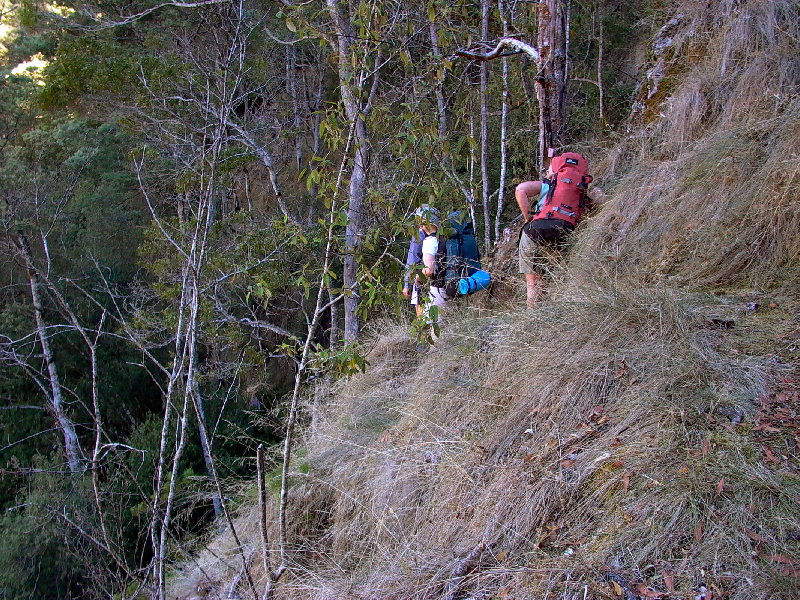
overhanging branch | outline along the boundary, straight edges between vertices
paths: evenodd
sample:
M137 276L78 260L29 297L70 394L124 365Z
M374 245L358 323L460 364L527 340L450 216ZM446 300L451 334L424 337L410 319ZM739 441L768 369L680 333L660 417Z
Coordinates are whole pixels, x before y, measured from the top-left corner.
M528 55L534 60L538 62L540 58L540 54L536 48L516 38L505 37L500 39L495 48L488 52L482 52L474 50L457 50L454 56L480 61L488 61L502 56L504 51L510 51L513 53L523 53Z

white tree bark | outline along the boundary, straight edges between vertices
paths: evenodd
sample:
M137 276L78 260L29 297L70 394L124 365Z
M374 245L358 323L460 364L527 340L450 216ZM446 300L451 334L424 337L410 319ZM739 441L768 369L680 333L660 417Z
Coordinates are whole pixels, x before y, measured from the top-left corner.
M437 103L438 133L440 141L445 141L448 131L446 105L443 89L443 81L437 80L434 85L434 89ZM429 32L431 43L433 59L438 63L441 62L442 57L439 42L438 29L435 20L429 21Z
M489 163L488 88L489 69L487 61L482 61L480 67L480 158L482 193L484 241L484 248L487 252L491 245L491 231L490 190ZM489 38L489 0L481 0L481 32L483 41Z
M33 257L27 237L23 231L19 229L16 239L15 247L27 270L37 334L47 370L49 383L49 396L48 400L49 408L63 437L65 458L70 472L75 473L80 471L82 454L74 424L68 416L65 409L61 385L57 366L47 330L41 293L41 285L39 276L33 262Z
M500 240L500 227L502 215L504 208L504 197L506 181L507 165L507 126L509 107L509 66L507 57L502 57L502 97L501 116L500 139L500 176L498 186L497 208L495 217L494 230L494 239L496 243ZM504 37L508 37L508 21L503 0L498 0L498 9L502 20Z

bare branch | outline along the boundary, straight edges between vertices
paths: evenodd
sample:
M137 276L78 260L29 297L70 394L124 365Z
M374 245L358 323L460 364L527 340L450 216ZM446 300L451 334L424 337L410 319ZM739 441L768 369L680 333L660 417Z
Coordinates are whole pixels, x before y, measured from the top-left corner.
M231 316L227 316L224 318L218 319L214 322L221 323L235 323L248 326L254 329L265 329L294 340L298 340L297 336L291 332L280 327L263 321L246 318L236 318Z
M99 31L128 24L135 22L152 13L166 7L189 8L195 8L229 2L231 0L205 0L198 2L167 2L154 6L135 14L127 16L121 17L121 20L111 21L98 26L89 28L92 31Z
M503 56L503 51L507 50L514 54L523 53L528 55L536 61L539 61L540 55L536 48L520 40L509 37L505 37L500 40L494 49L488 52L482 52L467 50L457 50L454 56L480 61L488 61Z
M588 83L596 86L600 89L601 85L598 81L592 79L584 78L571 78L570 81L574 81Z
M450 580L447 585L445 600L454 600L458 595L459 590L465 576L478 565L482 554L487 549L487 542L481 541L472 549L470 553L456 564L451 574Z

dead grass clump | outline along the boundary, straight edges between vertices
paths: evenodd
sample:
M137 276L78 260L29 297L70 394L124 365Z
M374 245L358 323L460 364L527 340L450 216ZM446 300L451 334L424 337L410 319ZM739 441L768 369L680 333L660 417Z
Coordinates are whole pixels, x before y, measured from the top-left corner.
M639 159L668 160L678 158L696 138L713 132L716 127L727 127L747 121L756 121L779 114L789 106L800 90L800 61L797 50L797 41L800 37L800 7L791 0L768 2L752 0L748 2L729 2L687 3L678 7L669 27L658 34L653 41L653 54L657 64L649 71L645 86L649 91L634 115L646 115L645 123L627 143Z
M612 200L581 230L571 265L583 280L600 272L613 277L631 277L647 281L662 280L685 286L745 284L769 287L781 284L800 259L800 203L798 170L800 151L800 102L796 101L781 116L724 130L698 141L692 151L683 153L678 160L662 163L656 167L639 164L618 183Z
M709 420L720 403L748 402L765 387L772 368L767 362L724 354L712 342L718 331L705 329L697 314L698 298L659 289L626 289L609 285L564 288L558 299L531 313L449 321L445 348L421 359L397 393L397 421L367 444L349 425L348 413L375 395L368 387L351 381L349 398L322 409L336 434L311 440L309 461L316 465L317 484L332 489L329 524L310 545L341 568L351 598L432 598L448 590L458 563L480 548L477 574L459 580L459 585L495 591L517 585L545 586L571 572L575 589L603 587L597 568L613 568L638 581L660 581L647 564L664 564L685 593L694 589L694 576L703 568L732 590L754 591L749 582L762 567L751 557L743 524L719 522L719 514L728 514L748 498L784 504L790 496L775 485L780 478L761 468L739 432L725 430ZM755 514L748 527L770 530L767 514ZM730 389L741 390L740 398L732 399ZM734 584L724 578L736 573Z
M306 439L307 454L295 462L291 500L292 573L280 587L279 598L428 599L461 592L475 596L539 597L546 590L567 594L604 594L607 571L632 585L649 585L684 598L697 591L701 581L734 599L789 599L788 577L771 557L792 557L798 550L794 534L800 527L792 500L799 490L797 474L764 466L759 447L751 439L753 403L779 375L780 361L733 351L747 330L708 328L708 318L729 310L724 300L660 287L626 286L599 280L589 286L568 284L536 312L496 314L450 313L442 349L406 362L404 371L394 364L405 341L394 326L373 341L372 370L388 375L381 381L367 372L317 391L314 423ZM381 429L365 425L364 413L381 404L391 407ZM735 406L738 425L717 408Z

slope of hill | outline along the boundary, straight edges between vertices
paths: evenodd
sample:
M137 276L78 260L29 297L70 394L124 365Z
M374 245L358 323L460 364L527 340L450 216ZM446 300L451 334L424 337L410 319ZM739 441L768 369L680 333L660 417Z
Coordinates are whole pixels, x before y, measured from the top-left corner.
M795 1L685 2L656 37L628 138L592 155L596 177L609 199L581 230L546 299L534 312L485 298L451 312L439 351L418 354L404 325L384 323L374 329L367 373L310 392L303 456L297 459L290 501L291 568L275 588L275 598L341 599L706 598L784 600L800 597L800 449L800 277L800 14ZM205 594L224 598L242 576L224 533L176 576L175 594L186 594L200 582ZM244 508L238 520L254 580L263 580L256 505ZM495 273L514 270L495 263ZM500 283L513 288L516 275Z

